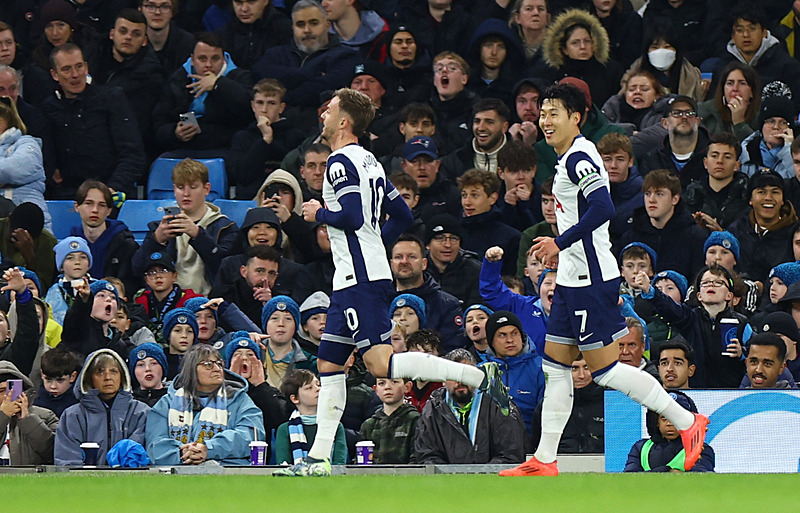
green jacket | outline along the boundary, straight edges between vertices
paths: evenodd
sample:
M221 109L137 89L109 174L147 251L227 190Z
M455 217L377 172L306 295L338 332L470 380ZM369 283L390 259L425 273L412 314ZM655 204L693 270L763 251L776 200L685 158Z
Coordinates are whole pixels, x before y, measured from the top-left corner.
M40 235L34 239L34 246L35 262L26 262L22 255L13 245L10 240L9 218L0 218L0 252L4 261L12 260L16 266L23 266L36 273L39 278L41 285L40 295L44 295L55 280L56 275L54 246L59 242L49 231L43 229Z
M625 129L609 123L606 119L601 110L597 106L593 105L586 122L581 128L581 132L584 136L595 144L606 134L614 132L626 135ZM534 144L534 148L537 154L538 160L536 175L536 182L540 185L555 174L555 166L557 162L557 156L552 147L547 144L544 138Z
M387 417L382 408L362 424L359 440L372 440L375 444L373 459L374 464L409 464L413 455L417 420L421 416L414 406L404 403L394 412Z

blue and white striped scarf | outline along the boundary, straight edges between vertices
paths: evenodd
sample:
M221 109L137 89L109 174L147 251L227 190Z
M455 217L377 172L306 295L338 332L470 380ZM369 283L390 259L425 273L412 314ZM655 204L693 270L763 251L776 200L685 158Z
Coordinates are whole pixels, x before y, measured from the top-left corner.
M294 410L290 416L288 423L288 428L290 444L292 452L293 463L298 463L308 455L309 446L307 438L304 431L304 425L311 425L316 424L316 415L301 415L298 410Z
M192 401L187 395L184 388L180 388L171 399L168 416L169 432L171 437L183 443L197 442L201 443L226 429L228 422L228 412L227 405L228 399L224 383L215 396L206 398L199 398L203 407L195 418Z

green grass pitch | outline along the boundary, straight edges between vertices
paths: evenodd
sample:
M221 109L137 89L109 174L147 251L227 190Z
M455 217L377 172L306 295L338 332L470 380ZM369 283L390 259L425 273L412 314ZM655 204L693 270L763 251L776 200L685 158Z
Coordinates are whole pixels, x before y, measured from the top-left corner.
M411 475L335 476L330 478L296 479L246 475L200 476L146 474L121 474L117 476L94 476L90 474L30 474L0 476L0 512L87 513L97 511L105 513L204 512L348 512L457 513L598 512L628 513L681 512L796 511L798 488L797 475L671 474L564 474L555 478L501 478L489 475Z

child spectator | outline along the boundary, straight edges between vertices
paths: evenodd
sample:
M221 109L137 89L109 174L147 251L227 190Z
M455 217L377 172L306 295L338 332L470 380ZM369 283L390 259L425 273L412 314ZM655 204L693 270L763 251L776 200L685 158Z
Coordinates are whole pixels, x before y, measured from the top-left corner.
M183 307L188 299L199 295L190 289L183 289L176 283L178 276L175 263L169 255L159 250L150 254L147 259L147 263L141 265L144 269L143 274L146 285L145 289L138 292L134 298L134 302L144 307L148 322L148 327L154 334L159 342L164 342L165 338L162 334L161 326L165 314L174 308Z
M497 176L489 171L478 169L470 169L458 178L458 185L461 195L463 214L461 221L463 230L462 248L482 255L489 247L496 246L503 247L506 251L506 256L503 260L502 275L514 275L516 270L516 260L521 235L519 231L503 222L500 211L495 204L499 196L500 182Z
M423 300L414 294L399 294L391 303L389 313L392 321L403 326L409 335L419 330L426 323L426 306Z
M408 352L422 352L436 356L440 355L442 344L441 338L435 330L427 329L423 329L414 332L409 335L407 339ZM421 412L433 392L443 386L443 382L431 382L415 380L409 392L406 393L404 400Z
M685 453L680 438L680 433L666 418L648 409L646 416L647 430L651 437L636 442L629 453L624 472L684 472L684 463ZM713 449L705 442L698 463L689 471L694 472L714 472L715 455ZM694 413L698 412L697 408L691 398L683 393L673 389L669 394L684 408Z
M391 343L393 347L393 353L402 353L408 351L407 342L408 335L404 326L397 323L393 323L391 334Z
M524 275L523 269L529 265L530 257L529 251L532 246L535 239L540 236L553 237L558 235L555 210L556 210L556 202L555 197L552 193L553 177L549 177L540 187L541 201L541 216L543 220L529 227L523 231L520 240L517 259L517 276Z
M116 316L119 305L119 299L115 287L109 282L102 280L95 281L90 285L85 277L84 282L76 287L78 296L69 309L65 317L61 346L75 352L79 357L83 357L100 349L105 348L114 350L123 358L127 356L127 351L118 331L111 327L111 322Z
M480 362L487 361L487 357L493 354L486 337L486 322L490 316L494 313L489 307L481 304L475 304L467 307L464 314L464 327L466 336L472 343L472 347L467 349L475 356L476 361Z
M655 311L650 301L637 296L634 302L634 310L646 326L649 343L649 354L657 355L662 344L679 335L678 330L671 324L665 321L662 316ZM651 280L651 286L658 288L662 293L670 298L677 304L681 304L687 296L688 284L687 279L675 271L668 270L657 273Z
M635 296L636 292L629 285L630 281L640 272L645 272L651 279L654 275L657 261L657 256L654 250L646 244L639 242L631 242L623 248L619 258L621 277L620 293Z
M267 375L267 381L271 386L279 388L285 376L297 368L316 372L317 358L302 349L294 339L300 317L299 308L296 302L288 296L276 296L264 305L262 313L262 326L264 333L268 335L267 354L265 358L265 367Z
M278 427L275 439L275 461L282 464L296 463L306 456L315 438L317 430L316 418L318 398L320 389L319 379L310 370L298 369L286 375L280 391L294 404L296 409L291 413L289 420ZM337 430L330 460L333 465L345 465L348 459L344 428L340 422Z
M186 300L184 307L194 312L198 325L198 331L196 342L212 345L221 352L235 331L244 331L252 333L260 333L260 329L234 303L230 303L221 298L209 299L200 295ZM222 327L220 325L224 326L228 331Z
M800 263L794 262L787 262L776 266L772 269L769 275L769 295L770 303L774 305L778 303L783 298L787 291L788 287L800 280Z
M53 447L58 418L53 412L45 408L30 404L29 396L34 392L33 382L23 374L10 361L0 361L0 461L5 460L5 464L17 466L28 465L44 465L53 463ZM11 401L11 396L7 390L7 380L23 380L23 392L16 401Z
M300 329L298 335L300 346L306 351L316 356L321 339L327 320L327 311L330 305L330 299L324 292L318 291L308 297L300 306Z
M752 333L744 315L733 311L730 306L733 295L734 281L732 275L723 267L714 265L704 268L698 273L695 285L700 306L693 308L685 304L678 304L651 285L649 277L642 271L633 280L632 287L641 290L641 297L651 302L654 310L681 333L695 352L697 370L690 383L692 388L737 388L744 373L743 352ZM721 323L729 319L731 323Z
M110 324L119 331L123 341L128 348L141 345L145 343L156 343L154 334L145 325L143 321L130 315L130 306L122 301L115 317Z
M539 296L538 281L545 268L544 264L532 252L525 257L525 265L522 272L524 277L522 281L523 285L523 294L531 296Z
M67 237L54 246L56 267L61 272L56 282L49 288L44 299L51 307L54 319L58 324L63 325L65 315L74 300L77 293L71 284L73 280L82 280L86 277L93 281L89 275L89 270L92 265L92 255L86 240L79 237Z
M167 393L166 378L169 368L166 355L161 347L157 344L150 342L140 345L133 349L129 358L129 369L131 374L135 379L133 385L133 394L134 398L152 407Z
M88 441L99 443L97 465L106 465L106 454L119 440L128 439L144 445L146 416L150 408L145 404L134 399L131 392L131 381L128 370L119 354L108 349L99 349L88 356L77 381L79 403L66 409L61 417L55 439L54 458L56 465L74 466L82 464L82 460L80 444Z
M373 387L383 406L362 424L359 435L360 440L369 440L375 444L373 455L373 464L408 464L414 452L414 443L416 431L416 424L420 414L413 406L404 402L404 394L411 389L411 380L401 379L379 378Z
M64 410L78 401L73 391L74 384L81 368L81 363L75 354L63 348L55 348L44 353L41 359L41 373L42 383L33 405L51 410L57 417L61 417Z
M704 243L705 265L709 266L713 264L719 265L725 268L735 276L736 273L735 268L740 257L740 245L738 240L730 231L717 231L710 234ZM749 279L742 279L746 288L746 292L743 297L744 301L742 307L745 312L750 315L755 313L761 299L761 284ZM687 297L691 298L694 292L693 289L689 289Z
M405 233L409 233L419 238L424 240L426 228L420 212L422 211L418 208L420 198L419 187L415 179L403 171L399 171L389 176L389 180L395 187L411 211L413 216L413 222L410 227L406 229Z
M165 339L168 345L168 350L166 356L166 360L168 365L166 377L170 382L178 375L181 365L182 358L194 343L198 332L198 326L195 315L186 308L182 307L173 309L166 314L164 318L163 330Z

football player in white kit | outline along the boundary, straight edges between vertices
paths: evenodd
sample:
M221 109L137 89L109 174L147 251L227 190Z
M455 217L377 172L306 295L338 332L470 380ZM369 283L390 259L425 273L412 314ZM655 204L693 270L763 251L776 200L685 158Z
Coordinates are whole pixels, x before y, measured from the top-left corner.
M398 192L386 178L384 170L372 154L358 144L358 140L374 117L376 107L365 94L351 89L339 89L323 114L323 136L330 144L333 151L329 157L322 191L325 208L316 199L302 204L305 221L327 224L335 267L332 297L318 353L318 367L321 385L318 402L316 437L305 459L273 474L284 476L325 476L331 473L330 460L332 445L346 402L344 365L355 348L359 350L369 371L376 377L399 377L431 381L455 380L486 391L507 414L510 402L506 388L502 383L497 365L485 365L479 368L454 362L423 353L403 353L394 355L390 340L391 324L388 305L396 294L384 244L392 242L413 222L412 214ZM382 228L379 223L383 211L390 217Z
M548 145L554 148L558 156L553 186L559 237L537 237L530 251L549 267L558 266L557 284L547 330L543 360L546 384L542 410L542 428L539 446L531 459L517 467L499 472L501 476L558 475L556 456L561 435L572 411L573 391L571 365L580 352L591 370L593 378L599 385L621 391L644 406L664 416L680 430L685 453L685 470L692 468L701 454L708 420L705 416L691 413L676 403L653 377L633 366L618 364L618 339L628 332L618 306L619 270L612 252L607 228L614 212L607 172L594 144L580 134L580 123L586 107L585 95L572 84L560 84L549 87L540 97L541 112L539 123Z

